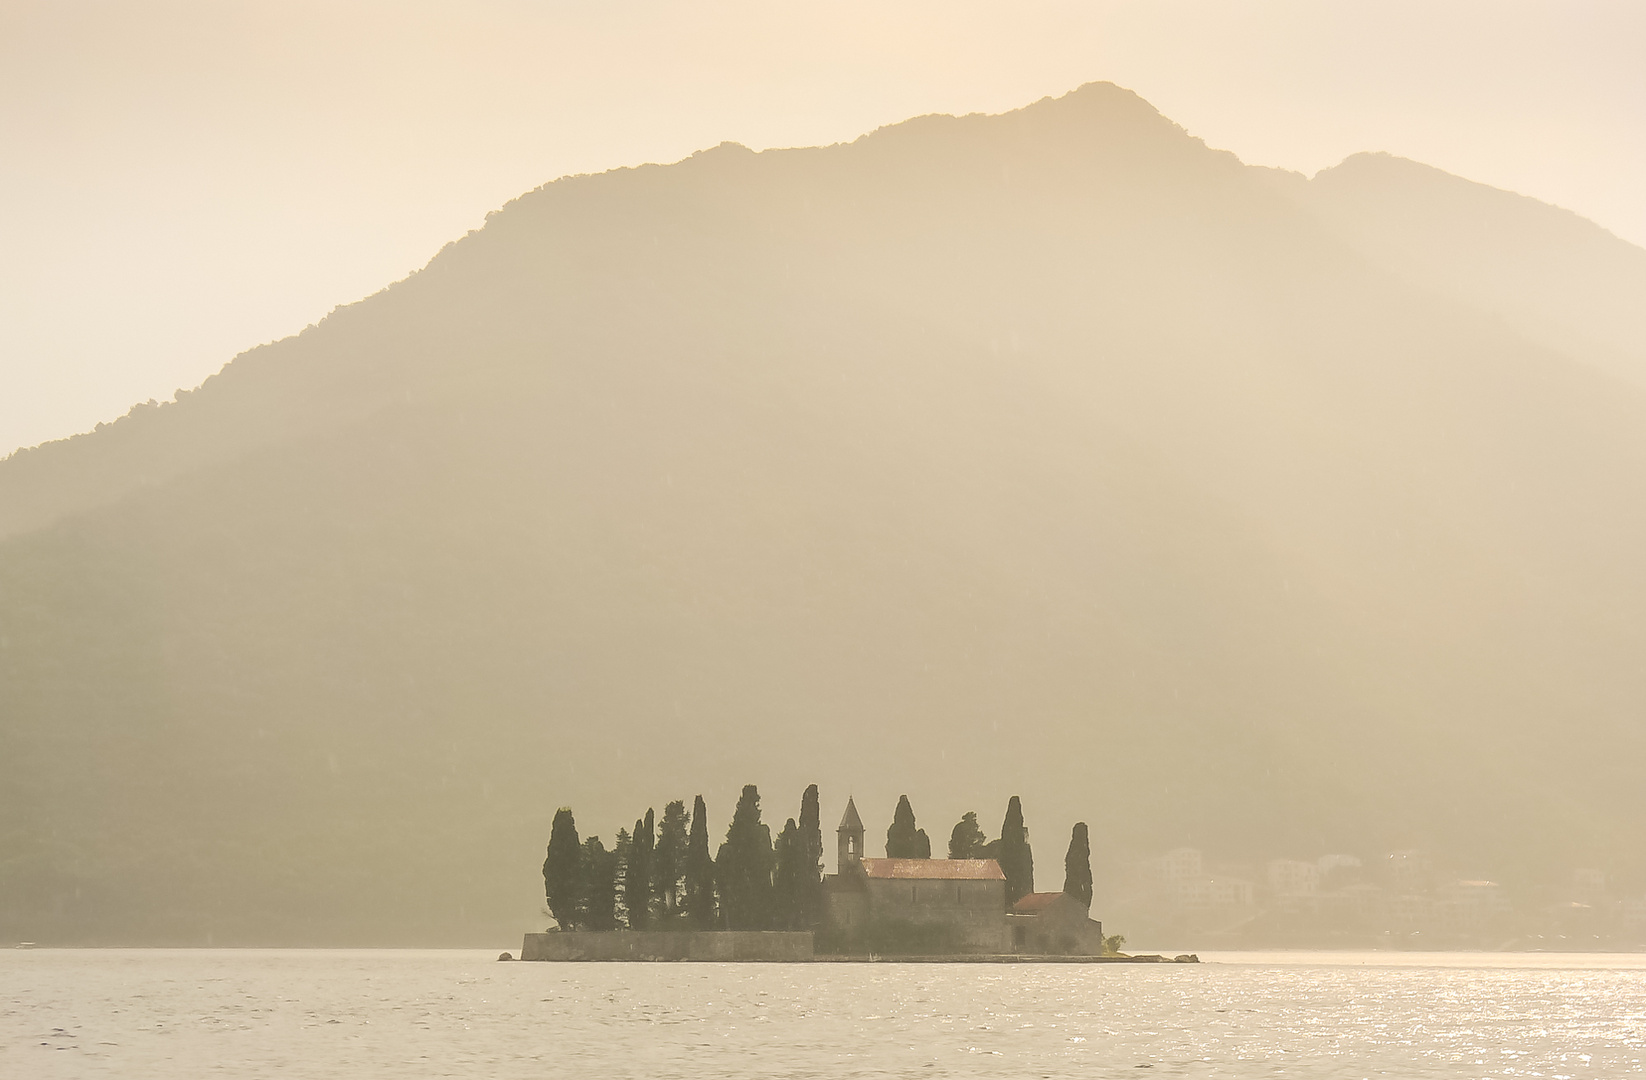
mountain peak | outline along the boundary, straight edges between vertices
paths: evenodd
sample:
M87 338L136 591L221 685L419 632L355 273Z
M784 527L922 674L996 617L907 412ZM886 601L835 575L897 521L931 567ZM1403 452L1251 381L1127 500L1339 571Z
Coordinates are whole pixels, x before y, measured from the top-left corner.
M1140 141L1181 141L1186 139L1200 143L1135 92L1110 82L1090 82L1059 96L1049 96L1022 107L997 114L977 113L959 115L931 114L884 127L864 138L881 139L901 133L922 132L933 127L1010 132L1025 140L1048 140L1080 145L1107 144L1112 147Z

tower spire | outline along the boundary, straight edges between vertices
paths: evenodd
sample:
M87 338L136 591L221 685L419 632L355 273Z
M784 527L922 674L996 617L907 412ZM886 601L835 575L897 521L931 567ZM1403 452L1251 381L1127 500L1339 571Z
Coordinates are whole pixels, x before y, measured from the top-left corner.
M837 873L843 873L860 868L864 849L865 830L853 800L849 795L847 807L837 830Z

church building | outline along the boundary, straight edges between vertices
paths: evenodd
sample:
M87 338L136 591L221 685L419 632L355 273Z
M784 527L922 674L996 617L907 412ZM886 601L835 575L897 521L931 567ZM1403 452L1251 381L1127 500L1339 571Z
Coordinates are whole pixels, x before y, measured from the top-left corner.
M825 878L825 921L831 936L849 951L897 951L897 937L926 946L957 953L1001 954L1011 952L1013 933L1008 925L1004 874L995 860L864 858L865 829L851 799L837 831L838 873Z

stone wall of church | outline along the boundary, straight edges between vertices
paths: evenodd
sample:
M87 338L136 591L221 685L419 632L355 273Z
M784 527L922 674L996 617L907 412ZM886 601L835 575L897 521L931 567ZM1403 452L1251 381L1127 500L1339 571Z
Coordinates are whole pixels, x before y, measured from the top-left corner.
M996 880L935 880L871 879L867 881L870 916L872 920L905 922L921 926L939 925L950 929L957 936L957 946L965 951L980 953L1004 953L1009 951L1011 936L1006 924L1004 882Z

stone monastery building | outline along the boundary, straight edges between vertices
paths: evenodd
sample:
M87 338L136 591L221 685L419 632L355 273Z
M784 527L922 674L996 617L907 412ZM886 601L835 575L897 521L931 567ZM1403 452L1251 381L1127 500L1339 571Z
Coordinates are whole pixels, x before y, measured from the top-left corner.
M897 951L900 936L923 952L937 944L954 953L1095 955L1102 951L1102 924L1089 918L1085 904L1062 893L1030 893L1008 910L1005 876L995 859L910 859L864 858L865 829L851 799L837 830L838 873L825 878L825 927L830 936L848 951Z

